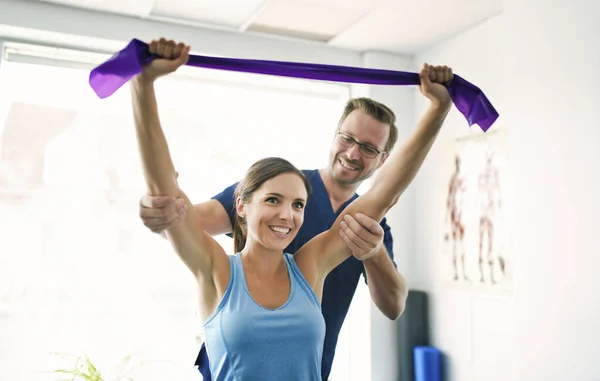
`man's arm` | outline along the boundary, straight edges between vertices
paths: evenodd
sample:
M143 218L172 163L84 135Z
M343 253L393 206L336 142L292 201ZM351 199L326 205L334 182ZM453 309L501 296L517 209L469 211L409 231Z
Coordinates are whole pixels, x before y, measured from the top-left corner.
M398 272L385 245L381 245L380 249L371 257L363 261L365 272L365 276L369 281L367 282L372 300L381 312L390 319L394 320L401 316L404 311L408 294L408 287L405 278Z
M354 217L348 216L341 231L342 236L353 256L362 261L365 269L363 275L368 286L371 297L375 304L384 315L392 320L397 319L404 311L408 290L407 283L403 276L399 274L393 259L393 241L390 228L387 224L385 217L380 223L363 214L358 214Z
M164 231L169 228L177 224L184 219L190 209L196 214L204 231L212 236L223 234L230 234L233 230L232 223L233 219L234 191L237 184L233 184L215 196L210 200L197 204L193 204L193 208L187 209L183 200L172 197L156 196L144 195L140 201L140 207L139 214L145 226L154 232L166 238Z
M231 221L229 216L223 205L215 199L210 200L199 204L194 204L194 211L198 214L205 231L212 236L231 233L233 230Z

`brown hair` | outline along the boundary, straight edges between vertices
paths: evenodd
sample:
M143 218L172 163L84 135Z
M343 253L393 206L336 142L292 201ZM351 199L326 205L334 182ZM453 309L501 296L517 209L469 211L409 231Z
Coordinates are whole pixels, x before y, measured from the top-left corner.
M244 177L237 185L234 194L234 208L236 208L237 198L240 197L243 203L249 202L254 192L262 186L265 182L282 174L289 173L293 173L299 176L303 181L309 197L311 193L311 187L303 172L298 169L288 161L284 159L276 157L271 157L257 161L249 168ZM246 221L235 210L235 218L233 230L234 252L238 253L244 248L247 236L247 230Z
M353 110L359 110L381 122L390 125L390 131L388 139L385 147L385 151L390 153L398 139L398 132L396 124L395 126L396 117L393 111L388 107L370 98L362 97L360 98L355 98L351 99L347 102L338 124L338 131L344 121Z

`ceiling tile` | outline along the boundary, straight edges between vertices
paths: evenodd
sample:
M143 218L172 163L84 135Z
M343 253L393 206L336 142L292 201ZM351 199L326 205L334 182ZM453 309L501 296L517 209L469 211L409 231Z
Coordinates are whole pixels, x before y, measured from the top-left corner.
M377 6L391 0L275 0L279 2L290 3L300 3L316 5L324 7L342 9L350 9L367 11L373 9Z
M147 16L152 8L155 0L74 0L41 0L43 1L58 4L81 8L128 15L139 16Z
M322 4L333 0L319 1L276 0L268 3L261 13L254 18L252 23L246 30L253 31L268 32L297 37L326 41L336 35L368 13L371 9L363 7L353 8L340 5Z
M214 24L232 27L238 27L258 9L261 7L265 0L196 0L192 1L188 0L156 0L151 15L161 17L173 18L188 21Z
M411 54L460 32L502 11L503 0L454 0L450 2L446 0L430 0L412 1L404 0L383 5L329 41L331 45L342 48L361 50L382 50L400 53Z

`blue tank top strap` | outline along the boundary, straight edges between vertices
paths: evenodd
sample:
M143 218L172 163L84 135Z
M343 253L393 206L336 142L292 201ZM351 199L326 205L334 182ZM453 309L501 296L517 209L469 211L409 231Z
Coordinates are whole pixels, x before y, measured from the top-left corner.
M305 277L302 273L294 259L293 255L288 253L284 253L285 257L288 264L288 268L291 270L291 274L293 274L295 279L296 279L298 284L303 290L311 299L317 307L321 308L321 304L317 296L312 288L307 281Z
M213 313L203 324L203 326L209 324L220 311L228 302L233 291L232 291L236 284L236 277L239 277L239 272L236 268L236 256L228 255L230 264L230 278L225 292L221 301Z

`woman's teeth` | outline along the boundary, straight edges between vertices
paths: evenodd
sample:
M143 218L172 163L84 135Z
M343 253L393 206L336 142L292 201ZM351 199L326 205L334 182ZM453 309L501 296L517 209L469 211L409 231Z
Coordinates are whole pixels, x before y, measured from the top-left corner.
M292 229L284 227L270 226L270 229L275 232L283 234L288 234L291 230Z

